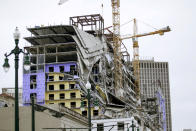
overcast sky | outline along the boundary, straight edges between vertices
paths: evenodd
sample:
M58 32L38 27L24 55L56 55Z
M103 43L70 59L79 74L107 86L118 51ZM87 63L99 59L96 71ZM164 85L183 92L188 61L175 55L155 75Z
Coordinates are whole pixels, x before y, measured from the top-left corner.
M145 22L156 28L161 28L167 26L171 27L172 31L162 36L157 35L153 36L145 37L139 39L140 51L140 56L147 56L154 57L156 61L165 61L169 62L171 99L172 117L173 131L182 131L183 128L189 128L196 129L196 90L195 86L196 78L195 76L196 72L196 45L194 40L196 33L196 17L194 13L196 12L196 0L121 0L121 24L122 24L134 18L139 19L138 28L139 32L146 32L154 29L141 23ZM4 53L9 51L14 48L13 32L15 27L18 26L21 32L21 37L30 36L30 33L26 31L26 27L32 27L36 25L47 25L68 24L70 16L84 15L102 13L101 4L104 4L103 14L105 21L105 27L112 25L111 0L71 0L63 5L61 6L57 5L58 0L0 0L0 41L0 57L1 55L0 65L3 65L4 59ZM4 73L3 68L0 68L0 79L1 81L0 88L5 87L14 87L14 61L12 56L10 62L11 67L8 73ZM129 23L121 28L121 34L132 34L132 29L133 23ZM20 63L19 82L19 86L22 87L22 60ZM130 40L125 41L131 55L132 57L132 41ZM20 43L21 48L29 44L21 38Z

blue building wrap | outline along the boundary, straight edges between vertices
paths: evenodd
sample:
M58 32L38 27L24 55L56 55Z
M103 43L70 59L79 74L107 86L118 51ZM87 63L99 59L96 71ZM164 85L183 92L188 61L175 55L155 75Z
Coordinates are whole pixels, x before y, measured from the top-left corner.
M159 123L162 123L162 127L164 131L167 131L166 121L166 117L165 104L165 100L162 94L158 91L157 93L157 97L159 105L159 112L160 118L163 118L161 119L163 120L159 119Z

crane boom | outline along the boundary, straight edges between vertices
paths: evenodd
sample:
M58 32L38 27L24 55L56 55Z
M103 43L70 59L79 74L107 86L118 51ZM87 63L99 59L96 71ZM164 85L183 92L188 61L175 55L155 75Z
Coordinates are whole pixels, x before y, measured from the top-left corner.
M169 26L166 27L159 30L147 33L138 34L134 35L132 35L121 37L121 40L129 39L132 38L137 37L137 38L145 36L153 35L158 34L162 35L166 32L172 31L171 30Z

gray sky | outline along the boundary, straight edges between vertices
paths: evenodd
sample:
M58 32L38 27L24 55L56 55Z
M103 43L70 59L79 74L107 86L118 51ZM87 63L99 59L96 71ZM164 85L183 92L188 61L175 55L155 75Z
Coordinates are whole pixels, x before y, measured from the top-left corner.
M192 13L196 11L196 0L121 0L121 23L124 23L134 18L136 18L157 28L161 28L170 25L172 32L167 33L163 36L158 35L154 36L144 37L139 39L140 51L140 56L151 56L155 58L155 61L169 61L170 78L172 118L173 131L182 131L183 128L189 128L196 129L196 90L195 85L196 63L195 58L196 58L194 36L196 33L196 16ZM4 58L3 54L14 48L13 32L15 27L18 26L21 32L22 37L29 36L31 35L26 31L26 27L32 27L36 25L47 25L68 24L70 16L93 14L102 13L101 4L103 1L104 7L103 14L104 16L106 27L112 25L111 4L111 0L71 0L63 5L57 6L58 0L0 0L0 30L1 28L0 37L1 39L0 56L2 56L0 60L0 65L3 65ZM11 67L8 73L4 73L3 68L0 68L0 77L1 83L0 88L5 87L14 87L14 61L12 56L10 62ZM121 28L121 34L132 34L132 27L133 23L131 23ZM139 32L144 32L154 30L146 26L140 22L138 25ZM22 86L22 60L20 63L19 81L19 85ZM132 40L127 40L126 44L132 56ZM29 44L21 38L20 47L23 47Z

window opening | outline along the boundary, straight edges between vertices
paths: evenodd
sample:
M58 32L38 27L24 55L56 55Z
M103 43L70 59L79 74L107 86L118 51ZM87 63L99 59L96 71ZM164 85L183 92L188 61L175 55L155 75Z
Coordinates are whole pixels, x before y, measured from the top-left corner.
M58 104L62 105L60 106L65 106L65 103L63 102Z
M43 47L39 47L39 54L44 54L44 48Z
M76 102L71 102L71 108L76 108Z
M63 80L64 77L63 76L59 76L59 80Z
M49 81L54 81L54 76L49 76Z
M63 93L60 94L60 99L65 99L65 94Z
M37 84L30 84L30 89L36 89L37 88Z
M94 77L94 81L97 82L99 82L99 79L97 75L94 75L96 76L92 76Z
M45 55L45 63L55 63L56 61L56 55Z
M31 75L30 77L30 81L31 83L36 82L36 77L38 76L34 75Z
M70 97L72 98L76 98L76 93L70 93Z
M37 85L36 84L36 80L37 76L35 75L31 75L30 78L30 89L36 89Z
M99 112L99 110L93 110L93 116L98 116Z
M38 65L38 72L44 72L44 65Z
M70 84L69 87L70 85L70 89L74 89L75 88L75 84Z
M54 67L49 67L49 72L54 72Z
M31 74L32 73L36 73L37 69L37 66L31 66L30 69Z
M118 131L124 131L124 123L118 123Z
M75 65L70 65L70 74L73 75L75 74L76 69Z
M85 108L86 106L87 108L87 101L85 101L83 103Z
M54 94L49 94L49 100L54 100Z
M46 50L47 53L56 53L56 47L47 47Z
M95 65L92 70L93 74L98 74L99 72L99 70L98 65Z
M31 64L37 64L37 57L35 56L31 56L30 59Z
M49 85L49 90L54 90L54 85Z
M63 74L64 70L64 66L59 66L60 72L62 72Z
M104 127L103 123L99 123L98 125L97 123L97 131L104 131Z
M65 88L64 84L60 84L60 86L59 84L60 90L64 90Z
M82 115L85 116L87 116L87 111L82 111Z
M30 95L30 99L32 99L34 96L34 99L37 99L37 94L35 93L31 93Z

